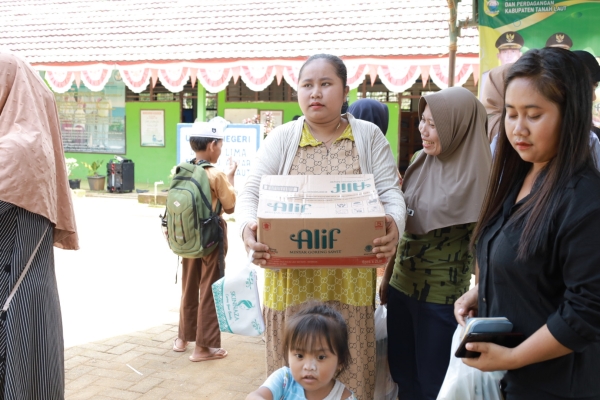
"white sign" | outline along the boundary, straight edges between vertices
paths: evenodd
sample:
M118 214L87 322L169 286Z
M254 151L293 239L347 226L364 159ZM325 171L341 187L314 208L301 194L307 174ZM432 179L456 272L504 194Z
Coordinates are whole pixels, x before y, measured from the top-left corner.
M260 125L250 124L235 124L227 126L224 133L222 152L220 157L215 165L223 171L228 171L228 160L230 157L239 164L235 176L235 187L239 192L244 187L246 176L249 174L251 165L255 157L261 141L261 136ZM190 145L189 140L192 124L190 123L181 123L177 125L177 164L194 159L195 154Z
M158 146L160 147L165 146L165 110L140 110L140 124L141 146Z

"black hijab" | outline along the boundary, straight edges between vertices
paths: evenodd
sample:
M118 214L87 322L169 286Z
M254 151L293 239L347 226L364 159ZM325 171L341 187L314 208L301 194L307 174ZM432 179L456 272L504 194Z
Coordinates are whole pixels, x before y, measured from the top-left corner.
M373 123L378 126L385 136L387 132L389 119L389 111L387 106L376 100L372 99L360 99L350 105L348 112L356 118Z

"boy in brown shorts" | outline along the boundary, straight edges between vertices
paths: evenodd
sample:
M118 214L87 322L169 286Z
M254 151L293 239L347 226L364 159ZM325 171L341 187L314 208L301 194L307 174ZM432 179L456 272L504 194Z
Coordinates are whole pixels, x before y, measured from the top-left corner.
M177 352L185 351L189 342L195 342L195 348L189 359L195 362L225 358L227 351L221 348L221 338L211 285L220 278L219 265L219 247L206 256L195 259L183 258L182 265L182 294L178 337L174 341L173 350ZM212 163L216 163L221 153L224 135L222 126L203 122L195 122L193 128L194 132L190 138L190 144L196 155L194 163L203 160ZM236 197L233 185L237 164L230 160L230 170L226 174L216 168L205 168L209 180L213 212L217 210L217 200L221 203L223 211L229 214L233 213L235 207ZM227 253L228 246L227 237L227 226L223 218L218 218L223 231L223 241L218 245L223 247L223 254Z

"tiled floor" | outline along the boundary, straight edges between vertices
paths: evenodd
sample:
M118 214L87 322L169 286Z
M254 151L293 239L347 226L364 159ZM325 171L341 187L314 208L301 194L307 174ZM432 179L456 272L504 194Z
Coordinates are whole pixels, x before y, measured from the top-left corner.
M70 400L137 399L141 400L158 399L175 399L179 400L194 399L245 399L246 395L260 386L265 378L264 343L261 338L223 334L222 347L228 351L228 356L223 359L196 363L189 361L188 357L191 353L193 344L189 344L187 352L179 353L172 351L173 340L177 333L177 325L161 325L147 330L65 349L66 388L66 399Z

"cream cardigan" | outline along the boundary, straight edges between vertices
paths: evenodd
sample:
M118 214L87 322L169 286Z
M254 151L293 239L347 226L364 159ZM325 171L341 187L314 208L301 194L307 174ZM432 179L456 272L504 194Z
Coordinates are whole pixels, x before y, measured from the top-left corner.
M400 238L404 231L406 215L406 208L402 192L399 187L399 182L396 165L389 144L379 128L372 123L356 119L351 114L346 114L351 127L359 157L361 172L365 174L373 174L377 190L381 201L387 214L393 218L397 225ZM297 120L287 123L273 130L263 142L254 161L242 192L236 205L236 213L239 217L240 225L240 236L247 223L256 222L260 182L262 175L288 175L299 146L305 117L301 117Z

